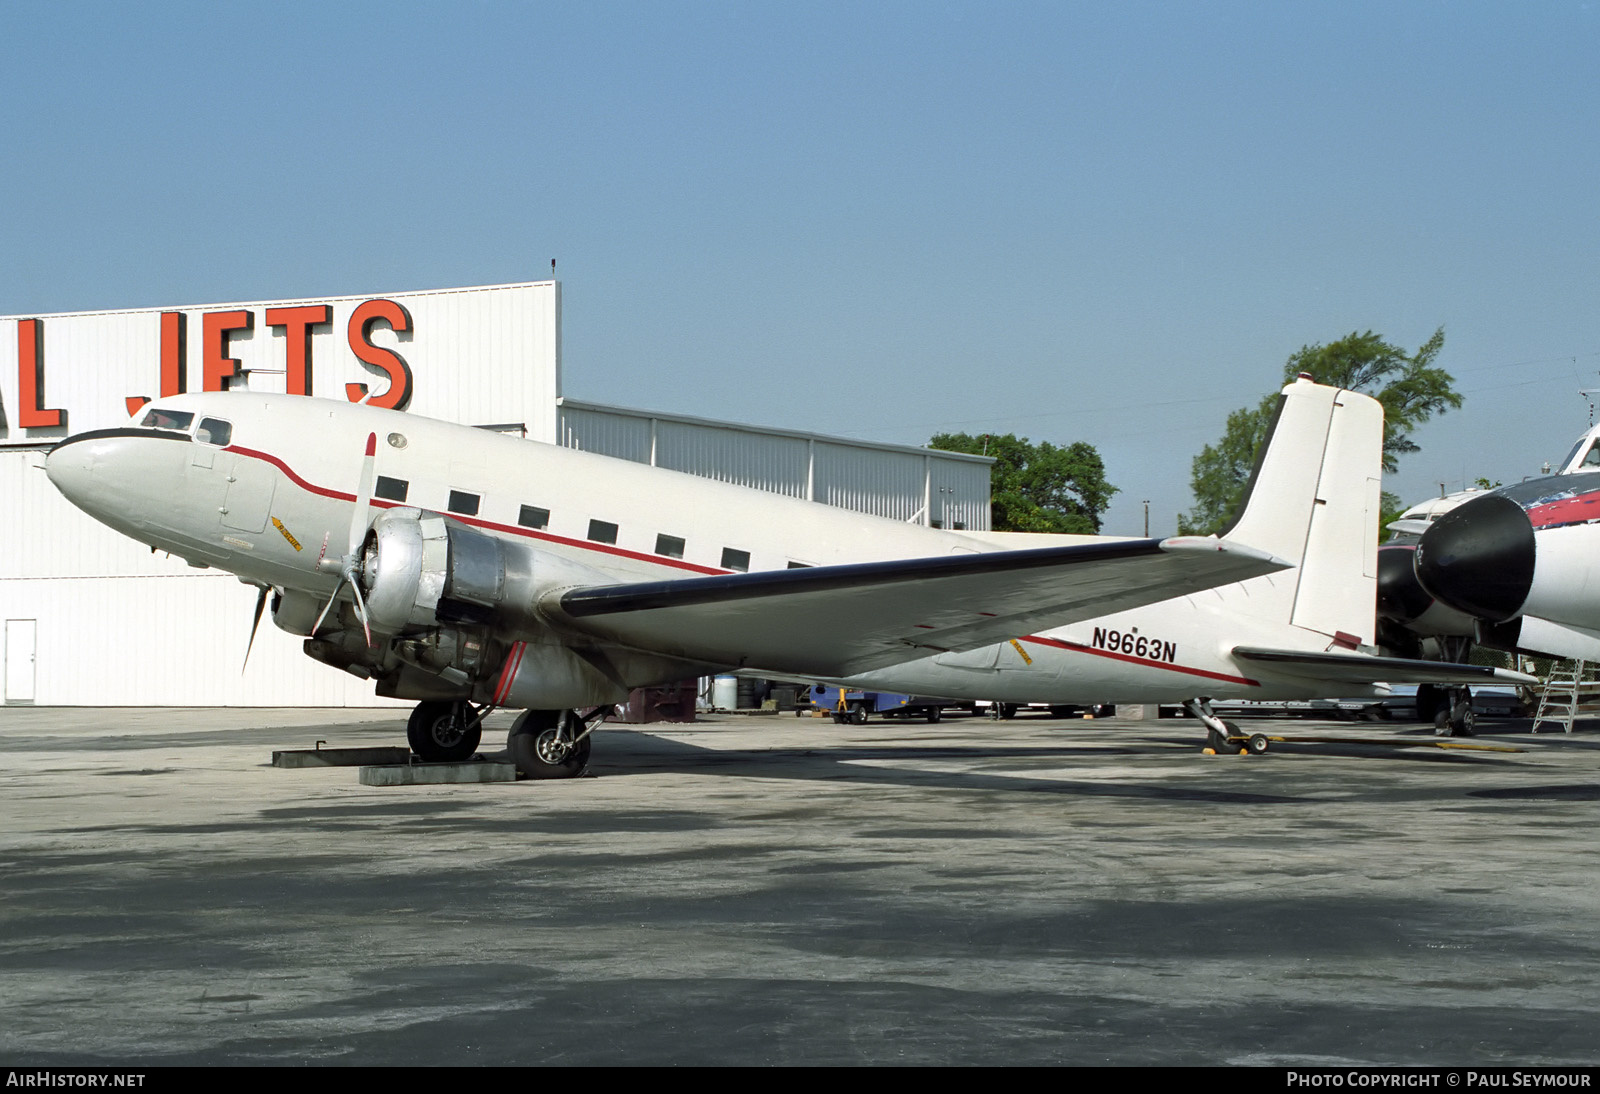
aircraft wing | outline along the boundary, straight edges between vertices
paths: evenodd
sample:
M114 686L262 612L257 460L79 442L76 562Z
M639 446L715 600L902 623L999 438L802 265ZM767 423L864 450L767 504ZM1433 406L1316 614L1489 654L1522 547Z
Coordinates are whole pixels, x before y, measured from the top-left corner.
M1313 652L1240 646L1233 649L1233 654L1240 659L1272 666L1272 670L1287 675L1355 684L1387 683L1391 684L1486 685L1526 686L1540 683L1536 677L1504 669L1459 663L1327 652Z
M1289 564L1266 553L1209 537L1176 537L989 552L572 589L561 594L555 606L570 626L622 645L706 663L833 677L847 676L944 651L976 648L1046 627L1099 616L1287 568Z

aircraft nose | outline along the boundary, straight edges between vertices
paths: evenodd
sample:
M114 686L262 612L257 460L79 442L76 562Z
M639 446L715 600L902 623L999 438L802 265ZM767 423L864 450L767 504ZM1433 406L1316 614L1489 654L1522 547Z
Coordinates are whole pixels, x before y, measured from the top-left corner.
M1532 587L1535 569L1535 543L1531 521L1520 505L1498 494L1470 500L1436 520L1424 534L1416 551L1415 573L1423 588L1444 603L1475 616L1497 623L1519 615Z
M53 485L66 497L81 508L87 508L89 503L98 492L99 484L96 477L97 447L70 436L50 450L46 457L45 470Z
M1415 546L1410 544L1379 547L1378 551L1377 590L1377 610L1380 617L1402 623L1408 623L1420 617L1435 602L1417 579L1414 567Z

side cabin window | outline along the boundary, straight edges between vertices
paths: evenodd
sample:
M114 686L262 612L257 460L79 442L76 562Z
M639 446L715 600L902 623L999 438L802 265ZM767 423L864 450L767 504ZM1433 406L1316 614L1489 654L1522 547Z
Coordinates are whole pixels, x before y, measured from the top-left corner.
M197 440L202 443L225 447L230 443L232 426L228 421L208 417L201 420L196 436Z
M800 561L790 560L787 565L787 569L812 568L814 564Z
M480 495L455 490L451 490L449 495L448 510L454 513L470 516L477 515L479 509Z
M518 520L518 525L532 529L543 529L548 526L550 513L548 509L527 505L521 505Z
M741 572L748 572L750 565L750 552L726 547L722 550L721 567L726 570Z
M616 544L619 529L617 524L594 519L590 521L587 538L591 541L606 544Z
M377 498L404 503L407 499L408 491L408 481L381 475L377 477L374 494Z
M181 431L188 431L195 417L191 412L151 409L140 422L142 427Z
M1585 455L1581 466L1585 469L1593 469L1600 468L1600 440L1597 440Z
M658 533L655 549L655 554L665 557L676 559L683 559L686 543L683 538Z

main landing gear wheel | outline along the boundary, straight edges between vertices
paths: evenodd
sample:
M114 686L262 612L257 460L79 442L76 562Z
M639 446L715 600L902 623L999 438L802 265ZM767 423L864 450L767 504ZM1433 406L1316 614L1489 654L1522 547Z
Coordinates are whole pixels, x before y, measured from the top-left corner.
M1471 705L1470 688L1451 688L1448 693L1449 703L1434 716L1435 736L1442 737L1471 737L1475 735L1476 717Z
M1223 721L1226 733L1221 732L1213 728L1207 728L1207 746L1219 755L1233 751L1233 746L1229 739L1238 737L1242 734L1239 727L1235 722Z
M576 778L587 769L593 742L587 733L574 740L586 728L573 711L529 710L522 714L513 725L508 738L508 749L519 772L529 778L543 779Z
M464 702L428 701L417 704L408 720L407 735L411 751L426 762L456 762L468 759L475 753L481 738L481 727L469 706Z
M1436 737L1475 737L1476 716L1474 712L1469 708L1458 715L1451 711L1441 711L1436 714L1434 722L1435 727L1434 732Z

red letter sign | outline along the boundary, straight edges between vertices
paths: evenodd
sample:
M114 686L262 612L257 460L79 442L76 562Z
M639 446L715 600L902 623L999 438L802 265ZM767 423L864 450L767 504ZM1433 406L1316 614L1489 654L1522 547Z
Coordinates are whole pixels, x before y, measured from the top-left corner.
M385 299L368 300L356 308L348 325L347 335L349 346L359 359L384 371L390 377L387 390L369 400L369 405L403 410L408 406L412 393L412 374L406 361L396 352L374 346L369 338L374 323L385 321L397 333L411 331L411 318L408 311L399 303ZM368 394L366 384L346 384L347 396L351 402L359 402Z
M160 393L162 397L185 393L187 389L187 354L186 315L181 312L163 312L160 317ZM135 396L124 399L130 416L136 414L139 408L150 401L148 396Z
M253 313L248 310L203 313L203 391L223 391L228 389L228 381L239 374L240 361L226 355L228 331L253 331Z
M266 312L266 323L271 328L285 328L286 346L286 393L294 395L312 395L312 327L331 323L331 308L328 304L297 307L269 308Z
M66 425L66 412L58 409L46 409L41 406L44 382L43 325L40 319L18 320L19 402L19 427L26 428L61 427Z

